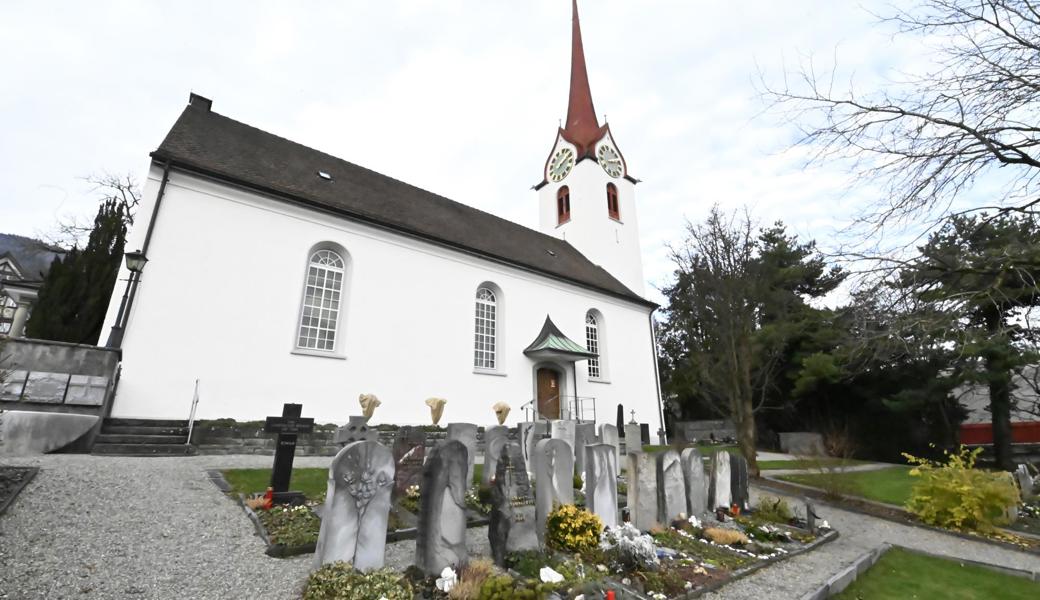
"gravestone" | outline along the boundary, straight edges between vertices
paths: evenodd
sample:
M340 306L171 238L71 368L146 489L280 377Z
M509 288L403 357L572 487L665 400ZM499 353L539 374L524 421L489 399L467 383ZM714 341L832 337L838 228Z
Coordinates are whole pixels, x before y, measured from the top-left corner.
M539 544L535 529L536 513L532 491L524 462L520 444L501 439L495 440L495 446L499 448L495 479L492 489L492 510L488 532L493 558L496 564L504 567L506 554L513 552L539 549Z
M600 443L612 445L615 449L615 464L619 466L621 458L619 433L616 426L608 424L601 424L599 430L599 437Z
M405 426L397 430L392 452L395 464L395 476L394 497L403 496L407 488L421 483L422 474L425 455L426 431L420 427Z
M737 505L739 509L742 513L747 511L749 507L749 468L747 460L741 455L735 454L730 454L731 499L731 503Z
M369 418L362 416L350 416L347 424L338 428L334 434L333 438L333 442L342 448L351 443L358 441L378 441L378 432L374 429L369 428L367 422Z
M468 452L467 487L473 487L474 468L477 449L477 443L478 429L477 425L469 423L451 423L447 425L446 439L460 441L467 449Z
M585 447L585 470L586 504L589 511L599 516L605 527L614 527L618 525L617 468L616 447L608 444L592 444Z
M640 426L640 440L643 445L650 445L650 433L649 424L641 423Z
M817 515L815 512L815 508L813 503L807 499L805 502L806 518L806 528L811 534L815 535L817 532L816 521Z
M1033 478L1030 474L1028 468L1025 464L1019 464L1014 473L1014 475L1021 491L1022 500L1028 500L1035 496L1033 492L1034 486L1034 482Z
M687 503L684 478L679 453L673 449L662 452L656 453L658 520L663 524L668 525L681 514L687 511Z
M484 463L481 477L483 485L490 485L491 481L497 476L497 463L503 449L509 442L508 438L502 437L496 437L486 446Z
M625 435L626 453L638 452L642 451L641 433L641 429L638 423L627 423L624 428Z
M826 456L826 452L825 448L823 434L812 432L785 432L779 434L779 440L782 453L783 452L800 456Z
M704 465L701 453L696 448L688 448L683 450L680 456L686 491L688 515L700 517L708 508L708 478L705 473Z
M501 447L492 452L492 446L500 439L508 439L509 433L509 428L501 425L486 427L484 435L484 465L481 476L481 484L487 486L496 473L495 468Z
M280 417L270 416L266 418L264 432L277 434L275 452L270 486L273 492L272 502L283 504L298 504L303 502L305 498L301 492L289 492L289 486L291 477L298 434L313 432L314 418L302 418L302 404L285 403Z
M533 456L535 444L546 436L549 430L548 423L544 421L535 421L533 422L521 422L518 426L518 440L524 453L524 457L527 467L529 475L533 476Z
M571 448L564 440L553 438L538 440L532 455L536 492L536 529L540 542L544 543L544 538L547 516L552 511L554 504L574 504L573 485L573 456Z
M595 432L596 427L594 423L577 423L575 426L575 439L574 443L575 461L576 472L584 479L585 467L585 446L597 443Z
M416 565L428 574L440 574L446 566L457 569L468 560L466 544L466 496L469 486L466 478L468 463L468 451L463 443L457 440L446 440L431 450L424 468L417 527L416 550Z
M394 456L385 446L373 441L360 441L349 444L338 452L330 465L326 500L315 555L315 568L338 560L350 563L358 570L380 569L384 566L387 524L395 478Z
M551 422L551 437L555 439L560 439L566 442L571 449L572 455L572 459L575 445L576 430L575 421L557 420Z
M711 472L709 488L709 511L721 507L729 509L731 505L731 482L729 453L725 451L719 451L712 455L711 466Z
M637 451L628 453L627 457L628 463L627 472L628 484L627 501L631 524L643 532L658 526L657 475L654 454Z

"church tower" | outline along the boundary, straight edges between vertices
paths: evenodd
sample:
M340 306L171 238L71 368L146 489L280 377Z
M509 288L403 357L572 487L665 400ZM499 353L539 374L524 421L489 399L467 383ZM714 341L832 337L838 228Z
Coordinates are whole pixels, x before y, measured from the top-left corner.
M600 126L593 104L584 55L576 0L573 1L572 54L569 99L566 124L558 130L554 144L544 166L543 180L536 188L539 194L539 224L542 232L565 240L636 293L644 295L644 282L634 192L636 180L628 174L627 164L614 139L608 124Z

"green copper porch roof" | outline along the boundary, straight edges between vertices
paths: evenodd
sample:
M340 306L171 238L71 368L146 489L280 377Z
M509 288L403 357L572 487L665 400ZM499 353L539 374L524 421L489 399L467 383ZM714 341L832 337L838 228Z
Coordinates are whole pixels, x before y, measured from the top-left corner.
M523 352L529 356L542 357L549 356L563 358L574 361L595 358L597 354L589 352L582 346L567 338L550 319L548 314L540 332L534 341Z

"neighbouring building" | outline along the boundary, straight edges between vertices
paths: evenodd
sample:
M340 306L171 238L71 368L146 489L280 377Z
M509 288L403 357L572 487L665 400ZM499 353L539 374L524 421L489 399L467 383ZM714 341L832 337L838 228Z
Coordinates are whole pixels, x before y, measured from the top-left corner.
M55 258L64 255L64 250L36 239L18 235L0 233L0 335L21 336L40 287Z
M122 286L113 295L104 331L122 322L122 372L112 411L114 417L186 418L197 379L200 383L199 418L257 419L278 412L283 402L302 402L305 416L340 422L359 412L358 394L374 393L383 401L374 422L429 423L428 397L447 398L444 421L493 422L492 405L503 400L512 406L509 423L531 418L582 418L614 423L619 403L640 422L662 426L652 321L655 304L645 299L634 178L608 124L600 125L594 111L576 6L573 17L570 93L566 124L558 130L537 182L538 230L524 227L218 114L209 99L195 95L153 154L142 205L126 248L140 248L148 260L123 317Z

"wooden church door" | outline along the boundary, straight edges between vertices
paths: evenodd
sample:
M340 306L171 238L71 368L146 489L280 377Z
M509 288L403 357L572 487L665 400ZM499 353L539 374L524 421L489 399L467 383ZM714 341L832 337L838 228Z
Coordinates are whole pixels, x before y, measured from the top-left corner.
M552 369L544 368L537 369L537 406L539 417L543 418L556 419L560 419L560 385L558 372Z

